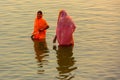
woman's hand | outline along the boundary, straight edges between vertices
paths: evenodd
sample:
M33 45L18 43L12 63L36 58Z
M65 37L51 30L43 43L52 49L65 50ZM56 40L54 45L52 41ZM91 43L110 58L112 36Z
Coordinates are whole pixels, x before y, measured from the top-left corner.
M43 29L39 29L39 32L45 31Z

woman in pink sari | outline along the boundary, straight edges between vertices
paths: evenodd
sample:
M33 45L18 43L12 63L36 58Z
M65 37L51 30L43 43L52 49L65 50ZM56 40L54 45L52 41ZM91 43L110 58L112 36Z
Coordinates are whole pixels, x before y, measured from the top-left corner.
M61 10L59 13L57 25L55 39L54 37L53 43L57 42L56 41L56 38L60 46L62 45L65 46L74 45L73 35L73 31L74 32L76 27L74 23L70 17L65 10Z

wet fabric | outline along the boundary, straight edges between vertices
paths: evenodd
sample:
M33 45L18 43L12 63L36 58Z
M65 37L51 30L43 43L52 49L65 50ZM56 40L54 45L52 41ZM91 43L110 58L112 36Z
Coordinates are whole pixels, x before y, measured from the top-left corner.
M74 23L70 17L70 15L69 17L65 10L61 10L59 13L57 25L56 32L56 34L59 45L69 45L74 44L73 35L73 33L76 27Z
M41 30L46 28L47 24L47 22L42 18L38 19L36 18L34 22L34 30L32 34L34 35L33 38L36 39L44 39L46 36L46 30L40 31Z

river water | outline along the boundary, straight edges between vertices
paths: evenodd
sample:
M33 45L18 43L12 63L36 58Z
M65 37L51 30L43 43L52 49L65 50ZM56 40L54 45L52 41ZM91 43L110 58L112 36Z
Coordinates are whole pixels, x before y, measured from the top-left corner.
M120 80L120 24L120 0L51 0L53 1L47 0L10 0L0 0L0 36L1 34L0 41L0 80ZM53 50L53 45L52 41L55 34L56 25L58 14L60 9L65 9L72 18L76 25L76 30L74 33L74 40L75 44L74 47L57 47L57 51ZM42 10L44 15L43 17L46 19L50 27L47 31L46 41L43 43L37 42L33 42L30 38L31 34L33 30L33 25L34 19L38 10Z

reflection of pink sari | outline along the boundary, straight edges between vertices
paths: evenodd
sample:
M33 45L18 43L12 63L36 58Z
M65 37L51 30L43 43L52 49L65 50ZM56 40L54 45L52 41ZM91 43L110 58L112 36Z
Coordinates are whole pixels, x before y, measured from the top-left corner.
M70 17L71 16L68 16L66 12L63 10L61 10L59 14L57 25L56 33L57 37L57 38L59 45L69 45L74 44L73 35L72 35L76 27L75 27L74 23Z

